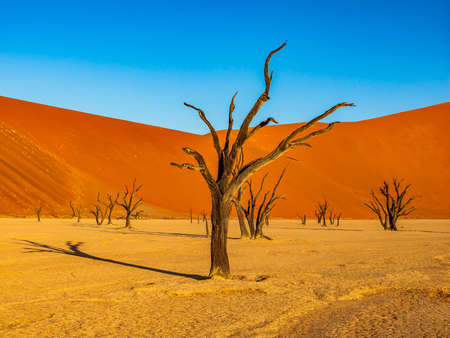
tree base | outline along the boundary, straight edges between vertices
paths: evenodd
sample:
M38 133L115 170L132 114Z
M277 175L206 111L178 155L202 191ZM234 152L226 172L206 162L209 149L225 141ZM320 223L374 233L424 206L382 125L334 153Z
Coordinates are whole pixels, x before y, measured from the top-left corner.
M211 279L218 280L230 279L231 278L231 274L229 272L227 273L222 271L218 269L214 270L216 271L211 271L209 275L210 280Z

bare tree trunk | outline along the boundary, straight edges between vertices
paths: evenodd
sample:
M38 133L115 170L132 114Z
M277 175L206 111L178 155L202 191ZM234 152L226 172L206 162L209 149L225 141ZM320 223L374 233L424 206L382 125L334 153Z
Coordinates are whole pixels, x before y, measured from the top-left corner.
M212 222L211 247L211 261L210 276L216 276L228 278L230 274L230 268L227 251L228 222L231 209L231 203L223 200L223 196L212 196L213 201L212 206L211 220Z
M112 224L112 214L113 208L108 208L107 215L108 222L107 223L108 225Z
M127 213L126 215L125 224L125 228L131 228L130 221L130 219L131 213Z
M262 221L258 222L257 220L256 224L255 229L254 239L261 238L263 238L263 223Z
M42 208L42 206L40 206L37 210L36 208L37 221L40 222L41 218L40 219Z
M82 214L82 210L81 206L77 208L77 222L80 223L81 218Z
M338 216L337 214L336 222L337 220L336 226L339 226L340 225L340 221L341 215L340 213Z
M396 225L397 219L393 218L391 219L389 219L389 229L392 231L396 231L398 230Z
M69 201L69 204L72 211L72 218L76 216L75 210L72 204L72 201Z
M315 213L317 219L317 223L320 224L321 222L321 213L316 210Z
M254 222L254 217L253 217L249 214L250 215L246 215L246 217L250 232L250 238L254 239L256 235L256 230Z
M249 239L250 237L250 235L248 231L247 226L245 222L245 217L242 207L238 201L234 200L233 202L235 206L236 211L238 218L240 229L241 236L239 237L242 239Z
M334 223L335 216L332 211L330 211L329 216L329 221L330 225L333 225Z
M108 220L107 225L112 224L112 213L114 208L117 203L119 197L119 193L118 192L113 200L113 198L111 194L108 194L107 197L108 202L103 203L107 208L107 218Z

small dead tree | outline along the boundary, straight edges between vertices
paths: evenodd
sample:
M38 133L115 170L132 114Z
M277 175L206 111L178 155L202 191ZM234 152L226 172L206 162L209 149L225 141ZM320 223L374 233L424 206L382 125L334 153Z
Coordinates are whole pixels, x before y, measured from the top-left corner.
M103 224L103 223L105 219L107 209L105 212L103 212L100 206L96 204L94 207L96 209L90 210L91 211L89 212L95 216L96 224L99 225Z
M340 108L354 105L344 102L336 105L304 124L296 128L268 153L245 164L236 175L232 175L238 155L245 142L252 137L262 128L266 126L271 122L277 123L271 116L251 129L250 125L262 106L270 99L269 94L273 73L269 71L269 63L273 55L285 47L286 42L276 49L270 52L265 61L264 70L265 88L244 119L233 141L230 138L234 123L233 114L235 107L234 102L237 92L232 97L228 112L228 126L222 147L217 132L201 109L187 103L184 105L197 111L201 119L209 128L215 150L217 154L217 174L213 176L202 154L192 148L184 147L183 151L194 158L197 163L170 163L180 168L198 171L205 181L210 191L212 204L211 213L212 230L210 251L211 255L210 276L214 277L218 276L227 278L231 275L227 249L228 226L232 203L240 187L255 173L263 167L278 159L292 149L301 146L311 146L306 142L311 138L330 131L335 123L331 123L306 134L299 135Z
M137 211L133 214L131 216L136 220L140 219L143 215L144 210L143 212L143 210L139 210Z
M80 206L76 208L77 218L77 222L80 223L81 218L83 210L82 209L81 204Z
M101 200L100 196L100 192L97 197L97 201L104 206L105 210L104 211L104 217L108 219L107 224L112 224L112 213L114 208L117 203L119 197L119 193L116 194L114 198L111 194L107 194L107 196L106 201Z
M242 196L244 192L245 188L240 188L238 191L237 197L232 200L233 203L238 217L238 221L240 229L240 238L243 239L250 239L250 236L246 221L244 210L241 204Z
M210 234L208 224L208 220L207 216L205 212L203 212L203 218L202 220L205 224L205 228L207 237L210 237Z
M276 192L281 181L286 171L286 168L284 168L271 193L270 191L266 191L260 204L258 206L258 199L263 189L265 180L267 176L267 173L261 181L260 186L256 194L253 192L252 181L250 180L246 182L249 193L249 199L248 197L247 207L244 211L250 230L251 239L266 238L263 233L263 225L267 220L268 216L275 206L277 200L284 199L284 195L276 195Z
M330 225L333 225L335 221L336 215L337 214L334 214L332 210L329 213L329 221Z
M97 197L97 202L100 204L95 204L94 207L96 209L91 209L90 212L93 216L94 215L96 222L97 225L102 225L106 217L108 210L108 204L100 199L100 192L98 192ZM103 205L105 209L104 212L102 209L100 205Z
M241 186L237 191L237 195L232 201L233 205L234 204L238 219L240 230L240 239L250 239L250 235L246 221L244 210L241 204L242 197L245 191L245 187ZM235 177L244 164L244 155L242 147L240 153L240 154L233 170L233 175Z
M316 208L315 213L315 215L317 219L317 223L320 224L321 222L322 216L320 212L319 214L319 212Z
M378 197L372 189L371 194L371 201L364 204L366 206L376 214L384 230L396 231L397 229L396 223L400 217L408 215L416 209L414 206L411 206L411 202L415 200L416 196L406 198L407 192L411 185L409 184L402 187L402 181L395 178L392 181L392 188L385 180L379 189L380 197Z
M340 221L342 213L339 213L336 218L336 222L337 220L336 225L337 226L341 225L340 224Z
M72 217L73 219L76 215L75 209L72 203L72 201L69 201L69 205L71 209L72 213Z
M326 213L328 209L329 205L328 206L328 202L326 199L322 202L319 202L317 206L316 213L317 218L318 216L318 221L319 225L321 220L322 222L322 226L326 226Z
M303 215L303 219L302 217L301 222L302 225L306 225L306 215Z
M40 223L41 217L41 212L43 207L42 206L41 204L35 211L36 213L38 223L39 221Z
M205 223L206 233L207 237L210 237L209 227L208 222L208 218L205 219Z
M125 209L126 214L125 219L125 228L131 228L130 223L130 218L132 214L138 207L143 202L142 198L135 200L136 196L134 195L142 189L142 185L136 186L136 179L134 179L130 190L127 185L124 186L125 190L123 197L121 202L117 202L118 205Z

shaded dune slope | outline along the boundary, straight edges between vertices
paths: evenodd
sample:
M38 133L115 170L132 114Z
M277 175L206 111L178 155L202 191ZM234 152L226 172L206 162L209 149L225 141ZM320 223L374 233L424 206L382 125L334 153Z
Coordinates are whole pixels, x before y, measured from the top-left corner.
M141 194L146 203L146 212L154 216L184 216L191 208L195 215L209 208L209 193L199 174L172 167L168 163L191 161L179 148L187 146L200 150L211 164L215 156L209 135L197 135L7 98L0 96L0 215L31 214L35 205L42 203L47 214L69 214L68 201L74 200L87 206L95 202L97 191L104 193L119 191L134 178L144 185ZM263 169L255 181L268 171L267 187L273 185L283 167L289 164L288 174L278 190L288 198L280 203L274 211L275 216L294 217L298 214L312 216L315 202L326 197L335 211L342 211L344 217L373 217L363 205L371 189L383 180L395 176L404 178L413 185L412 192L421 196L415 217L450 217L450 202L447 196L450 185L449 161L450 137L445 128L450 121L450 103L437 105L365 121L340 124L331 132L311 141L312 149L295 149L282 159ZM296 124L265 127L246 143L246 155L249 160L272 149Z

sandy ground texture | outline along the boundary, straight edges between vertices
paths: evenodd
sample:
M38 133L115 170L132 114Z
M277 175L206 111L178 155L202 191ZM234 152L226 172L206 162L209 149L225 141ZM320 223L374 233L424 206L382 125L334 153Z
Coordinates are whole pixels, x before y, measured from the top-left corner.
M230 226L229 254L234 278L230 280L209 280L205 278L209 267L209 242L204 233L204 225L182 220L142 220L134 222L134 230L124 230L118 220L113 226L95 226L93 220L83 220L79 224L71 220L44 219L40 224L31 219L0 219L0 336L68 337L95 336L133 337L154 336L245 336L368 337L449 337L450 299L449 293L450 220L402 220L398 233L384 232L375 221L344 220L341 227L322 228L312 221L304 227L294 220L273 220L266 232L273 240L250 241L237 239L238 227L234 220Z

